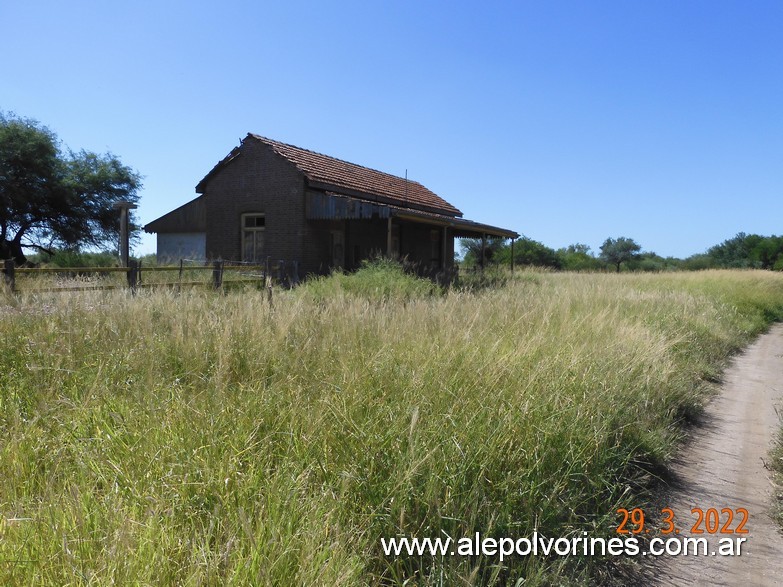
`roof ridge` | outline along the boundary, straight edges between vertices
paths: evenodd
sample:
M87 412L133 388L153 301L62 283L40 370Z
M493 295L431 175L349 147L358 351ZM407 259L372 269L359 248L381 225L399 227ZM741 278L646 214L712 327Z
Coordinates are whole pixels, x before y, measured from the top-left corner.
M323 153L273 139L254 133L248 133L248 135L265 143L269 144L274 148L276 144L323 157L355 167L359 167L375 173L377 173L424 187L420 182L404 177L363 165L349 161ZM287 158L285 153L278 153Z

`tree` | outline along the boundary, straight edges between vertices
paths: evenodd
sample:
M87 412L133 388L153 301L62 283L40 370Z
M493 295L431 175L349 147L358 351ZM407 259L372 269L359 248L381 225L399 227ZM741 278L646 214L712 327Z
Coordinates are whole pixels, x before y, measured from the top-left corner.
M515 264L560 269L561 265L560 260L554 250L535 240L523 236L514 241L513 254ZM487 264L509 265L511 262L512 248L510 244L506 243L506 239L498 237L487 238L484 253L485 260ZM481 255L482 243L481 239L462 238L459 242L465 252L464 260L467 265L479 265L481 261Z
M636 259L641 248L634 240L624 237L620 237L616 239L607 238L600 248L600 258L607 263L615 266L618 273L620 272L620 268L622 263Z
M482 239L472 238L461 238L459 242L464 252L464 260L467 265L480 265L482 262ZM483 242L484 249L484 253L483 257L486 264L492 264L498 253L504 248L505 239L498 237L489 237Z
M750 257L750 252L753 244L757 243L761 237L740 232L736 236L710 248L706 254L713 259L715 264L719 267L728 268L745 268L753 266Z
M140 175L111 154L100 155L82 150L77 153L71 151L63 152L55 133L35 121L0 113L0 258L13 258L19 265L26 262L25 247L51 253L53 248L103 247L117 243L119 228L119 215L113 204L122 199L136 204L141 183ZM138 232L138 227L133 222L132 233Z
M708 252L718 266L731 268L738 267L746 267L766 269L773 269L778 261L783 255L783 238L774 235L767 237L755 234L747 234L741 231L736 236L710 248Z
M548 267L560 270L561 266L560 260L554 250L539 242L524 236L515 241L513 252L515 265L525 266ZM499 262L506 264L510 264L511 254L511 247L507 245L495 255Z
M603 266L600 260L595 258L591 253L591 249L588 245L579 243L569 245L567 248L562 248L557 251L557 255L561 266L564 270L571 271L584 271L597 270Z

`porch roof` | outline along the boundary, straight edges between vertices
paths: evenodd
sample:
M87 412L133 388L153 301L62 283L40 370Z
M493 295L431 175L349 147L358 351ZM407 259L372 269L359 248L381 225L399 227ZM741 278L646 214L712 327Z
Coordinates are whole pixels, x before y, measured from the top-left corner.
M449 227L453 236L465 238L479 238L483 235L516 239L520 234L512 230L481 223L462 218L377 202L370 202L335 192L309 192L307 199L307 219L312 220L345 220L349 219L364 220L375 218L395 218L437 226Z
M204 196L199 196L193 200L150 222L143 227L146 233L192 232L206 232L207 222L206 206Z

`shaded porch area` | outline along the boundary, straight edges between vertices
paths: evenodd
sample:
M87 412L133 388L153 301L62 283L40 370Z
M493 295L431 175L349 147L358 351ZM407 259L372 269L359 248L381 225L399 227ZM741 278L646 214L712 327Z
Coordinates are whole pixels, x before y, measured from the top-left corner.
M329 266L353 270L358 268L363 260L381 256L400 259L415 269L417 273L431 277L452 273L454 265L454 237L486 239L492 237L517 239L520 235L514 231L471 221L460 217L403 207L380 201L370 201L330 192L309 192L307 198L307 219L329 231L330 255Z

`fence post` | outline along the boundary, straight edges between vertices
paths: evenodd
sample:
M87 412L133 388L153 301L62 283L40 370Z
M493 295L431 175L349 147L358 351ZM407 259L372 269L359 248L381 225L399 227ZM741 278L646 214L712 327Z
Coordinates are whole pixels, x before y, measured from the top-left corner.
M511 272L513 275L514 271L514 244L516 239L512 237L511 242Z
M130 249L129 242L130 228L129 224L130 220L130 210L137 209L137 205L129 201L120 200L114 203L112 208L120 210L120 239L119 248L121 265L124 267L129 267L129 255Z
M265 285L267 289L267 297L270 308L272 307L273 301L273 288L271 270L271 257L268 256L266 259L264 274Z
M15 292L15 263L13 259L9 259L4 261L4 268L3 270L5 282L9 288L11 292Z
M483 273L486 261L486 251L487 241L486 234L482 234L481 249L480 266Z
M135 295L137 290L138 280L138 276L139 268L138 261L134 260L128 260L127 281L133 295Z
M298 286L300 282L299 273L299 261L292 261L292 285Z
M281 259L278 263L278 278L282 286L286 288L286 289L290 289L290 285L288 275L287 268L285 260Z
M222 288L223 272L223 260L218 260L213 262L213 286L216 290Z

